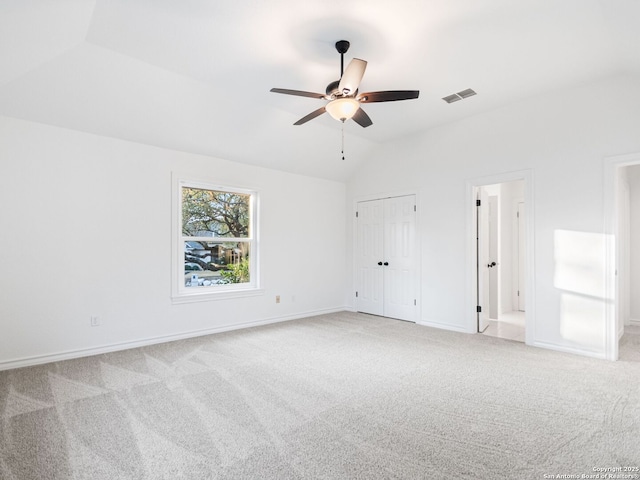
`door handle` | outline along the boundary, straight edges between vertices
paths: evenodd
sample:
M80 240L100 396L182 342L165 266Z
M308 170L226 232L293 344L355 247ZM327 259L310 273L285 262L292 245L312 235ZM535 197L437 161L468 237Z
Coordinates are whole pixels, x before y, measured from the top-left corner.
M378 261L378 265L381 266L384 264L380 261L379 263Z
M491 268L497 265L498 264L494 261L487 265L488 268Z
M388 262L383 262L385 263L382 265L387 266L390 264Z

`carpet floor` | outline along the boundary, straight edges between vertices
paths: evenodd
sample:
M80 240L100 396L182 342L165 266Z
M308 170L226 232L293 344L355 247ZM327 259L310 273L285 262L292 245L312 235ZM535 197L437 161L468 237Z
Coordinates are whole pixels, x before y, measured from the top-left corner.
M599 468L640 467L640 332L631 330L621 340L621 360L610 362L528 347L520 343L479 335L466 335L368 315L344 312L84 358L0 372L0 478L4 480L231 479L541 479L561 475L594 475Z

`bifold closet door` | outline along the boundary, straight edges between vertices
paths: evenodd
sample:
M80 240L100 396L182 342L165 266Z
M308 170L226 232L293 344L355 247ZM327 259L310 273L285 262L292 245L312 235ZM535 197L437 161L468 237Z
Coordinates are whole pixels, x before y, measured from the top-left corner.
M384 199L384 259L383 263L384 293L384 316L406 320L415 321L416 303L416 290L417 257L415 249L415 196L407 196Z
M358 234L357 249L357 267L358 271L357 284L357 311L377 315L384 315L383 292L383 263L384 213L382 200L358 202L357 219L357 230Z

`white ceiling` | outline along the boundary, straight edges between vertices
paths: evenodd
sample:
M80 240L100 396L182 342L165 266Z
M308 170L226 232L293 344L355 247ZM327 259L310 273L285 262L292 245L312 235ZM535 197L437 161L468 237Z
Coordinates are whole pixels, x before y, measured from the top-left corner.
M0 114L138 142L336 180L346 180L379 144L554 89L564 88L616 74L640 74L640 2L633 0L308 0L303 2L292 0L0 0ZM338 79L340 64L334 43L342 38L352 42L345 61L355 56L369 61L360 91L420 89L418 100L365 105L374 125L365 129L350 121L345 126L346 161L340 161L341 125L326 114L300 127L291 124L322 105L322 100L269 93L271 86L323 93L327 84ZM448 105L441 97L471 87L479 95Z

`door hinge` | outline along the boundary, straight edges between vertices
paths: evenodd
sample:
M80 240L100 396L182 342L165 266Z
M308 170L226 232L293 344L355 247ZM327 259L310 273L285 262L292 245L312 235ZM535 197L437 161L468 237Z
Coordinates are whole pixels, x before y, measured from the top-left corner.
M517 296L521 296L520 295L519 289L517 292Z
M517 212L517 218L519 218L519 212Z
M417 300L415 298L414 300L414 306L418 305L417 304Z
M414 206L414 212L418 211L417 210L417 206L415 204Z
M356 290L355 294L356 298L358 297L358 293Z
M482 308L481 306L477 306L476 309L476 313L480 313L482 312Z
M359 213L357 210L355 213L356 218L358 218L359 214Z
M481 206L481 201L482 200L478 199L476 201L476 206Z

